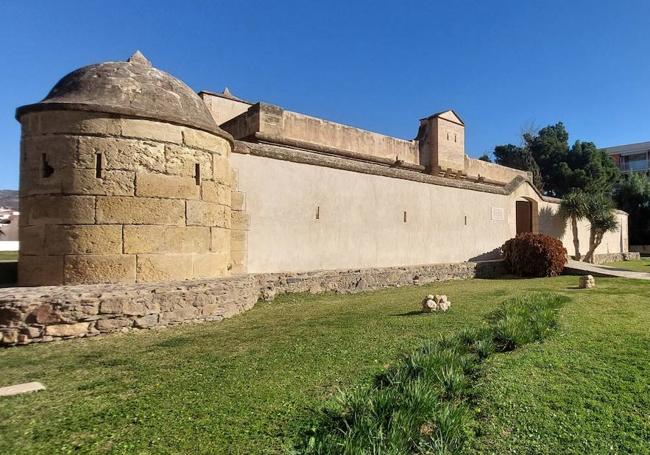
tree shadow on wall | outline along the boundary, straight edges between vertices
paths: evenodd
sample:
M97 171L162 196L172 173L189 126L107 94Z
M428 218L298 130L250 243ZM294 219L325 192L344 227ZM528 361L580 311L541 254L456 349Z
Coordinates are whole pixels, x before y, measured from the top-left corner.
M502 259L501 247L497 247L492 250L470 258L469 261L471 262L475 262L495 260Z
M566 232L567 220L556 211L550 207L543 207L539 212L539 231L543 233L559 239L563 238Z

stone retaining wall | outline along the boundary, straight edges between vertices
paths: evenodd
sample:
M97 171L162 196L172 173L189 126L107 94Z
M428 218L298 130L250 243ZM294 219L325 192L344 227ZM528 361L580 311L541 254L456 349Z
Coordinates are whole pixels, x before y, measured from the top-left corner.
M641 255L650 255L650 245L630 245L629 250L632 252L637 252Z
M0 289L0 344L5 346L83 337L112 332L166 326L199 320L217 321L239 314L253 307L259 299L271 300L279 293L319 293L324 292L353 293L382 288L409 285L421 285L442 280L497 277L503 273L502 262L497 262L444 264L402 267L294 273L244 275L208 280L178 282L159 284L83 285Z
M633 260L640 260L640 253L636 252L630 252L626 253L616 253L596 254L594 257L594 264L602 264L610 262L624 261Z

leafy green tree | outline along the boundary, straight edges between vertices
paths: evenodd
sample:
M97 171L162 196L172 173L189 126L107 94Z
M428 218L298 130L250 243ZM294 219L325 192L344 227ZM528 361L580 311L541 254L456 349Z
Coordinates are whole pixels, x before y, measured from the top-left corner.
M547 126L541 129L536 134L528 132L523 135L524 147L529 150L541 173L542 185L547 194L555 196L561 196L561 191L557 190L563 187L563 174L561 170L561 163L566 162L569 151L568 142L569 135L561 121L556 124Z
M590 142L586 142L576 141L567 155L566 162L561 163L560 170L563 178L558 184L557 190L559 194L565 194L577 188L581 189L589 193L598 192L611 193L615 184L619 181L621 176L620 171L612 159L603 151L598 149L594 143Z
M522 135L523 146L516 146L511 144L496 146L494 153L496 163L532 172L534 185L546 195L561 197L577 188L590 193L595 191L609 193L620 177L620 171L608 155L591 142L576 141L571 148L568 144L569 134L561 121L553 125L549 125L536 132L527 132Z
M578 221L587 217L588 213L589 205L588 195L581 190L574 190L563 197L560 206L560 213L566 219L570 219L571 221L574 249L574 258L579 261L581 258L579 237L578 228Z
M614 197L618 207L629 214L629 239L631 244L650 244L650 180L644 175L635 173L625 177L620 180L614 191Z
M594 252L601 242L605 233L616 231L618 224L613 212L613 201L609 196L603 193L595 193L589 195L587 203L587 213L586 217L590 223L590 242L589 249L583 261L593 263L594 259Z
M543 190L542 179L539 167L528 149L524 147L521 147L511 144L496 146L494 150L495 163L505 166L530 172L532 174L533 184L541 191Z
M492 161L487 153L485 153L478 158L478 159L482 161L491 163Z

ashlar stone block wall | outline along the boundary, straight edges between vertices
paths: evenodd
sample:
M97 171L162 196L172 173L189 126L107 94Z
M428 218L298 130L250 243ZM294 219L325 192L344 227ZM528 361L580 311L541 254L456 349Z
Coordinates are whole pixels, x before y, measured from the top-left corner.
M127 283L210 278L228 275L233 266L230 252L231 236L231 189L232 173L229 161L231 143L222 137L197 129L160 122L106 114L72 111L42 111L25 114L22 118L21 167L21 244L19 270L19 285L50 285L96 283ZM241 214L236 217L239 229L246 230ZM243 208L237 196L238 210Z

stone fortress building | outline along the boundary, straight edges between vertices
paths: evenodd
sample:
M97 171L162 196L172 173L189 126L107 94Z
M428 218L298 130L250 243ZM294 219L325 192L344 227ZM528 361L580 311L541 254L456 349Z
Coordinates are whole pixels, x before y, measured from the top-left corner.
M541 232L560 238L571 252L572 235L558 211L560 201L540 195L525 172L469 158L464 151L465 122L450 109L421 119L414 140L403 140L300 114L264 103L250 103L225 93L195 92L179 80L155 67L138 51L128 61L95 64L74 71L58 82L43 101L18 108L16 116L21 123L20 192L21 200L19 286L63 286L45 294L16 287L6 300L0 292L0 312L11 310L13 316L0 319L5 344L90 334L132 327L146 327L196 319L219 319L248 308L259 298L287 291L351 290L475 275L478 261L497 258L500 245L520 232ZM627 215L618 211L619 231L606 235L596 254L617 255L628 252ZM182 290L186 299L195 284L219 291L186 306L175 297L161 297ZM588 224L579 225L582 245L588 245ZM186 282L185 287L160 288L162 283ZM71 295L86 299L83 308L69 300ZM163 300L152 304L151 292Z

